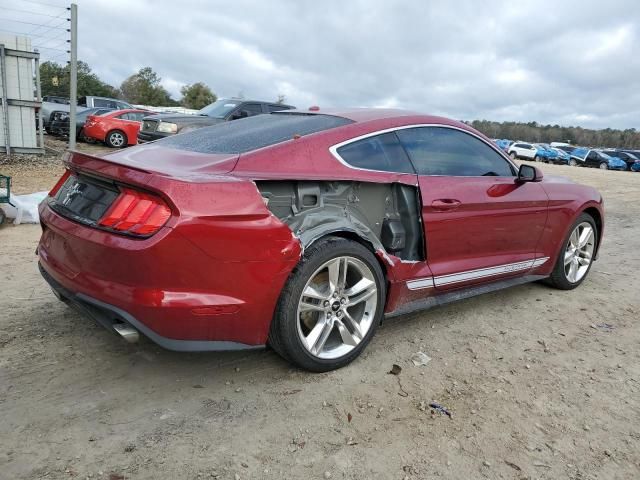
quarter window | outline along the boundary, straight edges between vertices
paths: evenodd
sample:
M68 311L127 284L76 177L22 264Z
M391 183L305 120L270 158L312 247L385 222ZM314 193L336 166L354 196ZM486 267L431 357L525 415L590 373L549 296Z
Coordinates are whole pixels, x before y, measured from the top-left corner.
M246 111L248 114L248 116L252 116L259 115L263 113L261 104L251 103L247 104L245 104L240 107L241 112L242 111Z
M398 130L397 134L418 173L423 175L460 176L505 176L510 177L515 175L514 170L509 162L495 150L484 142L467 133L455 129L439 127L419 127L407 129Z
M415 173L410 161L406 153L400 144L395 132L391 132L370 137L350 143L337 149L338 155L348 164L358 168L381 171L405 173Z

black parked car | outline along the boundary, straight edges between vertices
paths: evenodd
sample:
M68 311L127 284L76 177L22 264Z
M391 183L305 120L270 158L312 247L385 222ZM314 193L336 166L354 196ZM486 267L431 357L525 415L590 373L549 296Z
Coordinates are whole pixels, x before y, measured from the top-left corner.
M234 99L218 99L217 101L203 108L196 115L167 113L144 118L141 128L138 134L138 144L155 140L181 132L189 131L223 122L282 110L295 109L293 106L269 102Z
M60 136L67 136L69 133L69 124L70 120L69 116L69 112L61 111L54 111L51 115L51 120L49 130L49 134ZM89 115L93 115L97 116L115 110L111 108L91 108L77 112L76 117L76 138L84 140L82 132L87 118Z
M613 157L617 157L623 160L627 164L627 168L630 170L632 165L637 162L640 162L640 160L637 154L627 151L612 149L607 150L603 150L603 153Z

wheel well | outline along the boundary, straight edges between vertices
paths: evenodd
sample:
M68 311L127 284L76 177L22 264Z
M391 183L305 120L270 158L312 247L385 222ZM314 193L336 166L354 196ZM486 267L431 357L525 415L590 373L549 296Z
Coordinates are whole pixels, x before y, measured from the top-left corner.
M602 218L600 213L598 209L594 207L589 207L583 211L588 214L593 218L596 225L598 236L598 243L597 248L599 248L601 241L601 236L603 224L602 223Z

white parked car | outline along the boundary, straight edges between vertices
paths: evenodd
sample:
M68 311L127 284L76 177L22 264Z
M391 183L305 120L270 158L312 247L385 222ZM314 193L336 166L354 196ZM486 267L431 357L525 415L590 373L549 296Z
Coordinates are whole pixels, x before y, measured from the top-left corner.
M534 145L524 142L516 142L510 146L508 150L508 153L513 160L518 158L531 160L535 158L537 154L537 149Z

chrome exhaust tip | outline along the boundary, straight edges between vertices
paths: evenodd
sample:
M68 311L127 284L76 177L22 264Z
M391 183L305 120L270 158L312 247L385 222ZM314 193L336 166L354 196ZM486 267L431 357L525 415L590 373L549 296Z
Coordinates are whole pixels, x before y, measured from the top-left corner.
M114 323L113 326L114 330L129 343L134 343L138 342L139 338L139 334L137 330L127 324L123 323Z

